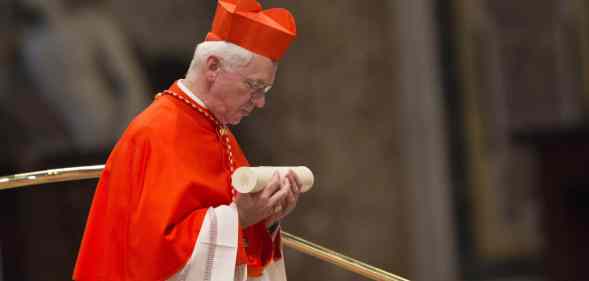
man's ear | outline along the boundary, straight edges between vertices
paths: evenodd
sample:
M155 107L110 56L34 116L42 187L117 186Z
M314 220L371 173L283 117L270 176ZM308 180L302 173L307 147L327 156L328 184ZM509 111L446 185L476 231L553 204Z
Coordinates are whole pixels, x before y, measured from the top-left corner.
M221 65L221 61L218 57L214 56L209 56L206 61L206 69L207 77L210 81L214 81L220 70Z

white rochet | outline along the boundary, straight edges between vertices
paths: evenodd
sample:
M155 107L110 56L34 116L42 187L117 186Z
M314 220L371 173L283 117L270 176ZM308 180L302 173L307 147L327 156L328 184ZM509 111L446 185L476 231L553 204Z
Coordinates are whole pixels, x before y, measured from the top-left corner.
M257 167L241 167L235 170L232 176L232 184L235 189L241 193L252 193L260 191L269 183L273 175L276 170L281 176L285 176L289 170L293 170L300 180L302 185L302 192L306 192L312 188L314 181L314 176L311 170L304 166L282 166L278 167L274 166L261 166Z

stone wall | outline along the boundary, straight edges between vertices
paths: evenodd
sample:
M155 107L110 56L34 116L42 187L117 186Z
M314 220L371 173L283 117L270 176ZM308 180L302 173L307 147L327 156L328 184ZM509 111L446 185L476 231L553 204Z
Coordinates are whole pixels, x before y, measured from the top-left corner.
M540 223L542 219L538 204L538 171L531 151L514 143L514 135L522 131L537 129L552 129L582 125L586 117L583 91L582 60L583 54L580 42L582 37L581 19L584 12L579 5L582 1L571 0L513 1L478 0L474 1L456 1L457 51L461 81L457 82L462 91L464 106L465 150L468 164L466 192L471 194L469 214L473 241L470 259L466 260L463 270L487 275L498 274L541 274L538 269L520 269L511 261L539 261L544 244L551 241L545 241Z

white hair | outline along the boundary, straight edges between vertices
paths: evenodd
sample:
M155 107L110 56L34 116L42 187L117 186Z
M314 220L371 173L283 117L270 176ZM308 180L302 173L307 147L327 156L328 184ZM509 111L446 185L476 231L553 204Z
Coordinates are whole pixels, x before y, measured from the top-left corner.
M192 61L188 70L189 73L197 69L206 59L212 55L216 56L222 59L224 66L233 69L233 68L246 66L254 57L254 53L250 51L232 43L224 41L206 41L197 45Z

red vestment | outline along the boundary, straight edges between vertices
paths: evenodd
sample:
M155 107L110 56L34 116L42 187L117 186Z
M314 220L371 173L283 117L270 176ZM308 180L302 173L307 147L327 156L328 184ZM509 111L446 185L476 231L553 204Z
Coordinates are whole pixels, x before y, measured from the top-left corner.
M97 186L73 276L75 280L106 280L110 281L127 280L165 280L180 270L190 258L203 221L208 208L231 204L232 200L232 188L230 182L230 168L225 145L214 122L182 101L170 95L162 95L133 120L111 153ZM260 275L265 265L280 257L279 240L273 242L263 222L239 231L238 265L247 263L250 275ZM249 165L234 136L228 131L235 168ZM175 83L169 90L188 98ZM248 247L244 248L243 237L248 241Z

